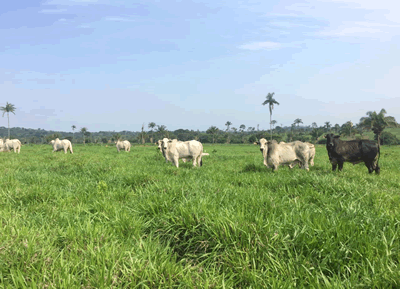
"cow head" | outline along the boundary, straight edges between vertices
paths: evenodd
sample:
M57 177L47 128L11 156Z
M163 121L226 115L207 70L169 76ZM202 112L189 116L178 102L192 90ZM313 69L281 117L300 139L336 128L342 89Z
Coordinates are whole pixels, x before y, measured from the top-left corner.
M55 142L55 140L51 140L50 143L52 146Z
M154 143L157 145L157 149L161 151L159 152L162 152L162 145L163 141L162 140L158 140L157 143Z
M330 134L326 134L324 137L327 139L326 146L328 150L333 149L337 141L337 139L338 141L340 137L339 135L335 135L331 133Z
M267 155L268 149L268 142L265 138L261 138L258 143L260 146L260 150L264 157Z
M161 146L162 148L162 150L167 150L168 147L168 143L171 141L167 138L163 138Z

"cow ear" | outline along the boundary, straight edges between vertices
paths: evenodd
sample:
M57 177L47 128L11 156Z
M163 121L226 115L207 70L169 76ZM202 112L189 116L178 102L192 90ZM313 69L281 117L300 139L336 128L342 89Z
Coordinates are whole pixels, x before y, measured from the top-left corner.
M335 135L334 138L340 138L340 135Z

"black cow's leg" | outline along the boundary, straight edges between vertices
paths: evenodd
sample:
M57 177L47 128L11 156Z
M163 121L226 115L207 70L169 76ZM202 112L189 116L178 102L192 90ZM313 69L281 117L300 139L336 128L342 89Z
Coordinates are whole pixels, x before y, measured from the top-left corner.
M368 172L371 174L374 170L373 168L373 164L370 162L365 162L366 167L368 168Z
M343 167L343 162L339 162L338 165L338 170L341 171L342 171Z
M337 167L337 164L332 164L332 171L335 171Z
M380 174L380 168L377 164L376 166L375 171L376 174Z

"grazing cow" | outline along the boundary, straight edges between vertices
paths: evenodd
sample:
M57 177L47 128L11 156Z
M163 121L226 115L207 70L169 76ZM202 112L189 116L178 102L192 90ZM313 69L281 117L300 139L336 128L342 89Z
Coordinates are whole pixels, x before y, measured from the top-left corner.
M57 151L65 150L64 151L65 155L66 154L69 148L71 154L73 154L72 144L71 143L68 139L60 140L58 139L60 138L56 138L56 139L51 141L50 143L53 147L53 153Z
M124 141L117 140L116 143L116 147L119 154L120 150L125 150L125 152L130 152L131 144L130 142L126 140Z
M308 163L310 156L310 149L308 145L302 142L298 141L287 143L282 142L280 143L274 140L270 141L266 141L265 139L260 139L260 149L263 154L264 160L264 164L268 167L272 167L274 171L278 170L279 165L288 165L292 168L295 163L299 162L302 168L308 171L309 167Z
M179 165L178 160L183 158L188 159L193 159L193 166L197 165L202 166L202 156L207 154L203 154L203 145L198 141L194 140L183 142L177 141L176 139L172 140L165 138L162 141L162 147L166 161L166 162L171 161L178 169Z
M17 139L11 139L13 140L6 139L5 143L3 145L3 150L6 151L11 151L11 149L13 149L15 154L17 151L19 155L21 147L22 146L21 142Z
M340 140L340 136L332 134L328 134L324 136L327 140L326 146L329 158L332 165L332 171L335 171L338 164L340 172L343 168L343 162L349 162L355 164L359 163L364 162L368 169L368 172L371 173L375 170L376 174L380 174L380 168L378 164L380 155L380 146L377 142L370 140L356 140L344 141Z

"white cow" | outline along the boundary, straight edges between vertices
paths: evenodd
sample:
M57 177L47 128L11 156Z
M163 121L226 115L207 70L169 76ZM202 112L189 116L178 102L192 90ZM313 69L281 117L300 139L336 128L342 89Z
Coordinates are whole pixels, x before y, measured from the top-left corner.
M302 168L308 171L309 167L308 163L310 158L310 147L305 143L298 141L287 143L282 142L278 144L275 140L269 141L264 140L266 139L260 139L260 150L262 151L264 159L264 164L268 167L272 167L275 172L278 169L279 165L291 165L295 163L299 162Z
M120 152L120 150L125 150L125 152L130 152L131 144L130 142L126 140L125 141L121 141L119 139L116 143L117 151Z
M309 149L309 162L311 166L314 166L315 148L314 144L312 144L308 142L303 142L308 145ZM267 142L267 140L263 138L256 143L260 145L260 151L262 152L264 161L264 165L268 167L267 161L266 157L267 151L264 151L263 149ZM291 170L297 163L301 169L301 162L299 161L295 161L287 165ZM291 143L286 143L282 141L278 144L293 144Z
M4 151L11 151L11 149L13 149L15 154L16 152L20 153L21 146L22 146L21 142L17 139L11 139L13 140L6 139L6 140L2 147Z
M202 166L202 156L207 154L203 154L203 145L198 141L194 140L183 142L177 141L176 139L172 140L165 138L162 141L162 147L166 161L166 162L171 161L177 167L179 167L179 159L193 159L193 166L197 165Z
M56 138L55 140L50 141L50 143L53 147L53 153L57 151L65 150L64 151L65 155L66 154L69 148L71 154L73 154L72 144L71 143L68 139L60 140L58 139L60 138Z

